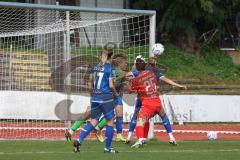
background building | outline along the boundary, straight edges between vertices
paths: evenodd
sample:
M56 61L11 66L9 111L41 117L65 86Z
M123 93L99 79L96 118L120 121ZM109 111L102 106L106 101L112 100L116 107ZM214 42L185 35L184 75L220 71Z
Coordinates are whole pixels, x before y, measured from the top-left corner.
M122 9L124 8L128 8L129 2L129 0L26 0L27 3L47 4L54 4L59 3L61 5L65 5L82 6L94 7L105 8L118 8Z

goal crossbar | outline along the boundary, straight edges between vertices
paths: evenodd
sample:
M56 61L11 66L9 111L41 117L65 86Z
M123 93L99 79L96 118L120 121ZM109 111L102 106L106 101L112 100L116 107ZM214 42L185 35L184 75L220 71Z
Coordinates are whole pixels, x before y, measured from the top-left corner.
M27 3L29 4L24 3L12 2L0 2L0 7L9 8L19 8L38 9L54 10L71 11L76 11L98 13L104 13L123 14L130 14L141 15L145 15L150 17L150 29L149 33L151 38L149 40L149 54L151 51L151 46L155 43L155 39L156 21L156 11L154 10L144 10L124 9L119 9L113 8L115 9L107 8L97 8L89 7L71 6L55 5L37 4L33 4ZM150 53L149 56L152 56Z
M89 12L106 13L123 14L127 14L150 15L148 16L156 15L156 11L152 10L142 10L124 9L120 9L102 8L85 7L75 6L67 6L55 5L37 4L27 4L26 6L26 3L8 2L0 2L0 6L2 7L17 8L25 8L38 9L57 10L74 11Z

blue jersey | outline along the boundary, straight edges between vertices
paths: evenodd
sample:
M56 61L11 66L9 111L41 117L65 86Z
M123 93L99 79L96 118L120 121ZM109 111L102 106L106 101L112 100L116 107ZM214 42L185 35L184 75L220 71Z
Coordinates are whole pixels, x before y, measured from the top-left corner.
M145 70L148 70L154 72L155 75L157 80L159 80L163 75L159 70L150 66L145 68L147 69ZM132 70L132 74L135 78L136 77L139 75L139 71L135 70L133 72Z
M112 99L112 91L109 85L109 80L115 77L114 68L110 63L106 63L102 66L96 65L92 67L91 72L93 79L93 95L92 100L96 102L103 102L106 100Z

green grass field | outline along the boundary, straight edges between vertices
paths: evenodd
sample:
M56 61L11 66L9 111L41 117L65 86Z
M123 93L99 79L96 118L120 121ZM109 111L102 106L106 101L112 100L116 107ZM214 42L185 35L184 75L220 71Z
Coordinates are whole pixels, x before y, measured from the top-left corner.
M142 148L137 149L133 149L129 146L121 143L114 143L113 145L118 149L120 153L115 155L111 154L107 154L103 153L104 144L99 142L87 141L82 145L82 149L80 153L72 153L72 143L63 141L0 141L0 160L76 160L88 159L95 160L107 160L111 159L122 160L126 159L133 160L153 160L157 159L168 160L175 160L173 159L182 160L239 160L240 154L240 141L185 141L179 142L179 146L172 146L166 142L159 142L153 141L148 143L148 145Z

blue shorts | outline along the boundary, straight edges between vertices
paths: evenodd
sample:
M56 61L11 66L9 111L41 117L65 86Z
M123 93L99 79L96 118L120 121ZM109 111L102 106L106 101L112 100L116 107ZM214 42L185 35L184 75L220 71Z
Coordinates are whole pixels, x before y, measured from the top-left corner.
M109 100L102 103L96 102L92 102L91 105L91 119L96 119L98 120L101 116L103 113L106 120L110 120L111 119L115 116L114 111L115 106L114 105L114 100L112 99Z
M123 102L122 97L118 96L120 97L115 98L114 101L115 105L119 105L123 106Z

